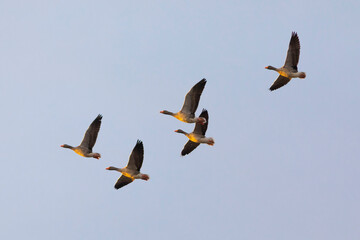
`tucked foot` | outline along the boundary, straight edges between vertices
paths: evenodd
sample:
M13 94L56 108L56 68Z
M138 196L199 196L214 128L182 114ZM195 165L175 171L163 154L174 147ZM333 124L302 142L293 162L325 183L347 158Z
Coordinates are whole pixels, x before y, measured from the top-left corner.
M215 143L213 138L210 138L208 142L206 143L209 145L213 146Z
M149 175L145 174L142 174L141 177L142 180L148 181L150 179Z
M303 71L299 77L300 78L306 78L306 73L304 72Z
M205 118L201 117L200 118L199 116L198 121L201 125L203 125L207 122Z

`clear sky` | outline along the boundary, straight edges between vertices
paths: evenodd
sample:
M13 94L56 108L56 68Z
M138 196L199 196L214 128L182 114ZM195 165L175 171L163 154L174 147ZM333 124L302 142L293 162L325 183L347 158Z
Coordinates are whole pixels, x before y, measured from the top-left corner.
M0 239L166 239L181 240L185 239L334 240L360 239L360 171L359 82L360 52L360 1L276 1L116 1L0 1L0 80L1 134L0 213ZM209 124L207 135L215 139L215 146L202 145L185 158L179 155L188 138L173 131L179 128L190 132L194 127L158 112L162 110L179 111L188 90L203 77L208 81L201 98L197 114L205 107L209 112ZM292 30L298 33L301 45L299 70L307 73L307 79L294 79L286 86L273 92L267 90L279 74L263 68L268 65L279 67L283 65ZM138 180L117 191L113 187L120 173L104 170L110 165L124 167L138 138L144 142L145 155L142 171L150 175L150 182ZM67 149L60 148L61 144L79 145L89 125L98 114L104 115L95 150L103 155L100 160L84 158Z

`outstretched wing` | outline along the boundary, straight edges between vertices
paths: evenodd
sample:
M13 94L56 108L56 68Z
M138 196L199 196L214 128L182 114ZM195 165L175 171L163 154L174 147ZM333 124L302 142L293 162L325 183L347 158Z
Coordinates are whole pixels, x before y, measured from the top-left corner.
M194 141L189 140L185 145L181 153L182 156L184 156L192 152L196 147L200 145L200 143L192 142Z
M116 189L118 189L132 182L134 180L130 178L123 175L117 180L117 181L114 187Z
M279 75L279 76L274 82L270 88L271 91L275 90L287 84L290 80L290 79L285 77L281 75Z
M181 112L189 114L194 114L198 106L199 100L204 88L206 83L206 79L204 78L191 88L191 90L186 94L185 99Z
M291 68L297 72L297 66L299 61L300 49L300 42L298 36L296 32L292 32L291 40L290 41L288 50L287 55L284 66L287 67Z
M202 117L206 119L206 124L205 122L202 126L202 124L198 123L195 124L195 127L193 132L199 134L205 135L206 131L207 131L208 123L209 116L208 115L208 111L205 109L203 109L199 117Z
M95 145L98 134L101 124L102 115L99 114L96 118L90 125L85 134L83 140L80 145L80 146L85 147L91 150L91 152L94 145Z
M129 158L129 162L128 163L127 168L134 170L140 171L143 161L144 154L144 150L142 141L138 140Z

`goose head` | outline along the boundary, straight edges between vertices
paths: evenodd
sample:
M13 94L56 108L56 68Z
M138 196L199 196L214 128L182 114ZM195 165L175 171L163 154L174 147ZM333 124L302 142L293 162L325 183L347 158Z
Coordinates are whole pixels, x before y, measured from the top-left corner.
M106 170L113 170L121 172L121 169L116 167L110 166L111 167L107 167Z
M179 133L181 133L186 135L189 134L184 131L180 129L173 131Z
M265 67L265 69L271 70L275 70L276 72L277 68L274 67L269 65L270 66Z
M59 147L67 148L71 149L75 148L71 146L66 144L64 144Z
M166 110L162 110L161 112L160 110L160 113L168 115L172 115L173 117L174 113L171 112Z

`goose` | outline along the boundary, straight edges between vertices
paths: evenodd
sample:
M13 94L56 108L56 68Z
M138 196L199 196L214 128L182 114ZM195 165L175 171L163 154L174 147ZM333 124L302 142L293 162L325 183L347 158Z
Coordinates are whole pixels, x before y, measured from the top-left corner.
M140 171L143 161L144 150L142 141L138 140L129 158L128 164L127 166L123 168L119 168L111 166L105 169L108 170L112 170L117 171L122 173L121 177L118 179L114 187L116 189L118 189L132 182L136 179L140 179L148 181L149 179L149 175L141 173L140 172Z
M284 66L280 68L276 68L272 66L268 66L264 68L271 70L277 71L280 75L279 76L274 82L270 88L271 91L275 90L285 85L293 78L306 78L306 73L304 72L298 72L298 70L297 66L299 61L300 49L300 42L298 36L296 32L292 32L292 35L290 41Z
M87 130L81 143L79 146L75 147L65 144L61 145L61 147L70 149L81 156L86 157L90 157L98 159L102 156L98 153L94 153L93 154L92 149L95 145L99 130L101 125L102 115L99 114L93 122L92 122Z
M181 110L179 112L175 113L166 110L160 111L160 113L168 115L170 115L183 122L190 123L196 123L205 124L206 120L204 118L200 117L196 118L195 116L195 112L198 106L199 100L206 83L206 79L204 78L201 80L191 88L189 92L186 94L184 103Z
M190 153L198 146L202 143L205 143L212 146L215 144L214 139L210 137L205 137L206 129L207 131L208 121L208 111L204 109L203 109L201 115L200 113L200 117L202 117L206 119L206 120L205 124L197 123L196 124L193 132L192 133L188 133L180 129L176 130L175 131L175 132L183 134L189 138L189 140L185 145L181 153L182 157Z

